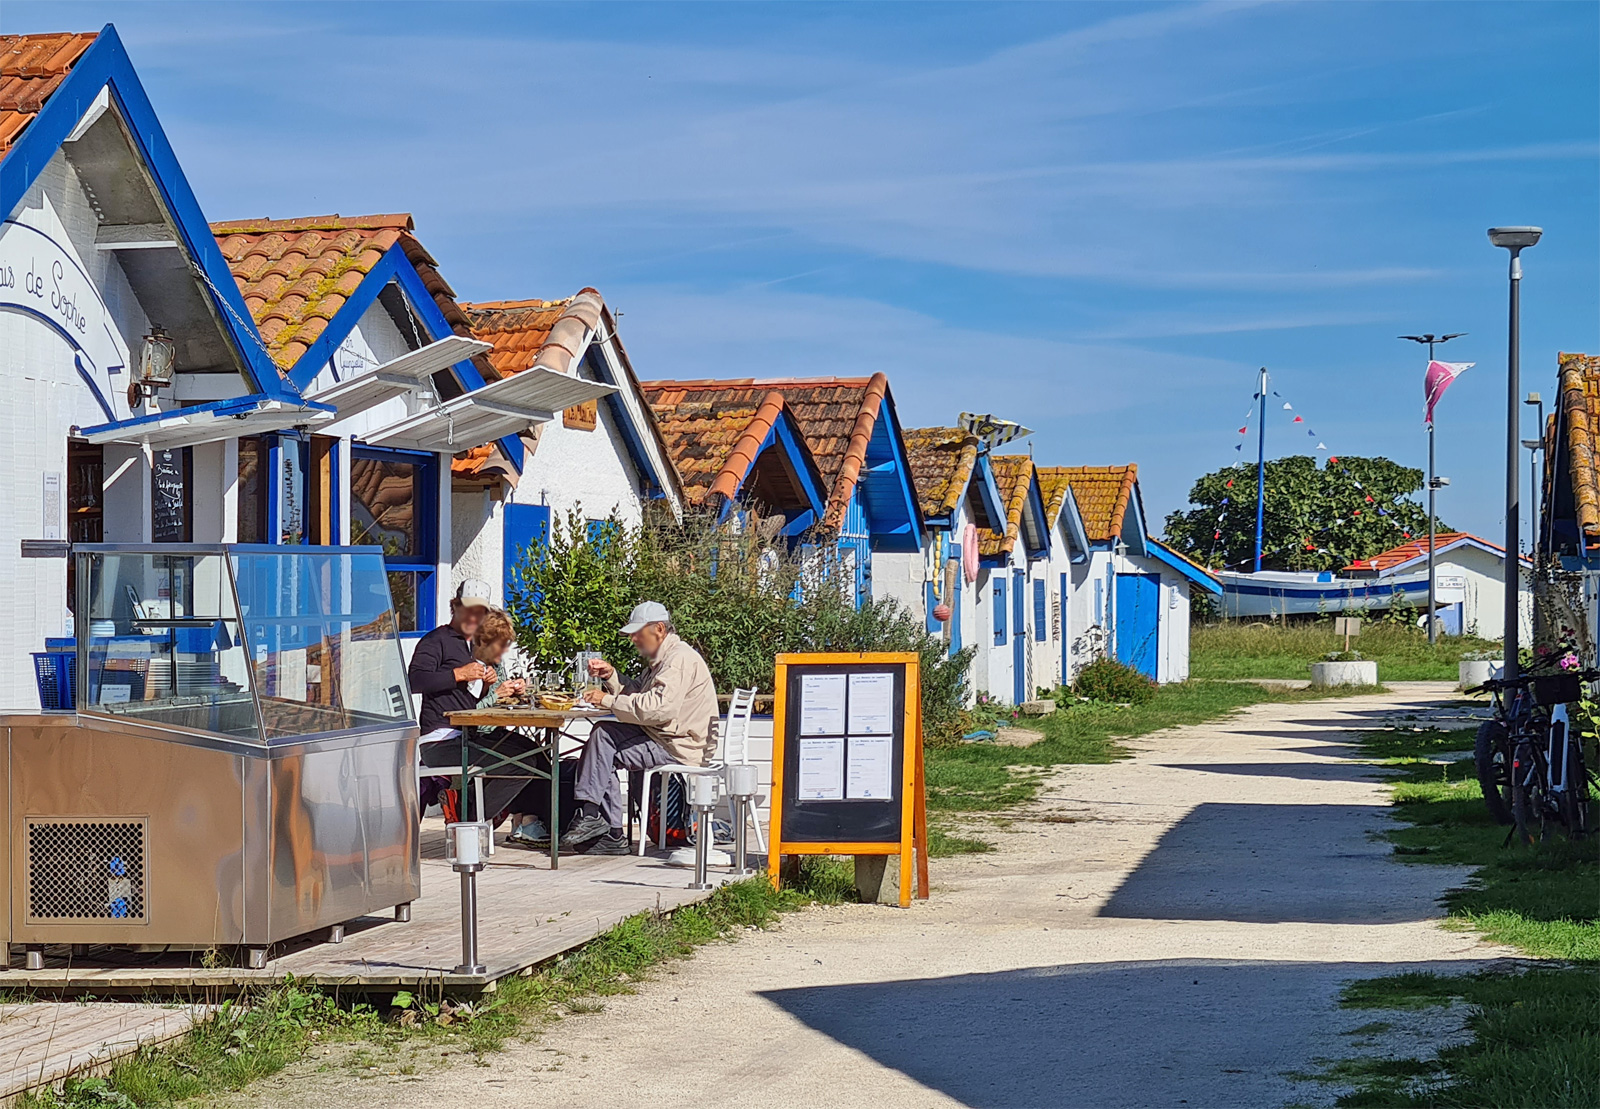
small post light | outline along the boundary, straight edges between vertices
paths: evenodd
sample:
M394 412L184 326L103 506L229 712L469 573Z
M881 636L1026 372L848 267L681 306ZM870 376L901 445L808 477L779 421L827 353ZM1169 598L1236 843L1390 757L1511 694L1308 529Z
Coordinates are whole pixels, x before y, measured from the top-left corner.
M476 874L484 869L486 858L490 851L492 825L481 821L446 824L446 842L447 862L461 877L462 923L462 961L453 971L458 974L481 976L487 973L486 968L479 960L477 946L477 917Z
M688 804L695 814L695 858L694 877L688 888L695 890L708 890L714 888L708 879L707 867L712 837L711 814L717 803L718 797L719 776L699 774L688 776Z
M759 778L758 769L755 764L729 764L724 767L725 788L731 802L730 807L734 822L734 861L732 871L734 875L742 877L752 875L753 871L747 864L746 848L746 802L754 798L759 789Z
M145 397L153 397L156 389L168 387L172 384L176 358L175 343L159 325L153 325L151 333L144 337L144 343L139 356L138 379L130 383L128 392L130 407L137 407Z

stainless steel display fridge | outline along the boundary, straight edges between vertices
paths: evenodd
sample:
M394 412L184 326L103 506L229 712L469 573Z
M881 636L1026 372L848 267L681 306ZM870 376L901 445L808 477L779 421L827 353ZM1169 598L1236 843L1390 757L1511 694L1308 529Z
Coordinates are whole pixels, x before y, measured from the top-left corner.
M375 547L107 544L76 546L76 709L68 714L0 716L4 782L5 942L38 964L42 945L73 944L184 948L247 947L251 964L261 965L271 944L326 929L337 939L345 922L393 906L402 919L420 890L415 721L383 554Z

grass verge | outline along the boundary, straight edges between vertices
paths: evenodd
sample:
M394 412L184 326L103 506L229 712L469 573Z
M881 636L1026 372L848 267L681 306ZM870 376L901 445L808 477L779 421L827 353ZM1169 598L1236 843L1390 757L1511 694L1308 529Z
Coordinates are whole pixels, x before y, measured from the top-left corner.
M1322 1077L1354 1086L1338 1103L1347 1106L1404 1106L1559 1107L1600 1105L1600 841L1570 842L1556 835L1533 849L1506 845L1505 829L1489 819L1470 759L1472 730L1374 733L1363 738L1367 755L1394 768L1393 796L1396 816L1404 823L1387 833L1399 858L1410 863L1470 865L1478 868L1467 884L1446 894L1447 926L1475 929L1491 940L1558 963L1518 973L1502 971L1459 976L1407 974L1351 983L1342 1004L1362 1010L1419 1008L1459 1000L1470 1006L1471 1042L1445 1049L1434 1059L1357 1058L1337 1063Z
M473 1004L401 992L390 1006L340 1004L331 994L290 982L225 1003L213 1016L173 1044L142 1050L118 1062L103 1076L77 1078L22 1097L20 1109L145 1109L239 1089L302 1059L315 1050L329 1051L339 1064L364 1073L413 1073L418 1067L424 1047L430 1057L459 1053L477 1055L500 1049L509 1039L529 1036L565 1013L594 1010L601 998L631 991L635 982L700 945L742 929L766 927L780 914L813 903L836 903L853 897L853 872L847 861L805 856L795 880L778 893L762 878L726 885L704 901L669 914L638 914L526 977L503 980L496 992Z
M1308 679L1310 664L1343 647L1343 637L1334 634L1331 618L1288 625L1231 621L1191 628L1190 649L1191 677L1198 679L1234 679L1251 678ZM1360 636L1351 644L1364 658L1378 662L1380 680L1457 680L1459 662L1468 653L1499 650L1499 643L1468 637L1444 637L1431 649L1423 629L1380 621L1364 621Z

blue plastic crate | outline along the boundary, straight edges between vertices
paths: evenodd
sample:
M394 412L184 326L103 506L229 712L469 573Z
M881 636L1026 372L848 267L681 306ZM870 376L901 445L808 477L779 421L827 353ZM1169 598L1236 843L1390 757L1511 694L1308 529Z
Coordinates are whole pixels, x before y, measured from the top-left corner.
M76 652L49 651L33 653L41 709L46 712L71 711L75 709L76 679Z

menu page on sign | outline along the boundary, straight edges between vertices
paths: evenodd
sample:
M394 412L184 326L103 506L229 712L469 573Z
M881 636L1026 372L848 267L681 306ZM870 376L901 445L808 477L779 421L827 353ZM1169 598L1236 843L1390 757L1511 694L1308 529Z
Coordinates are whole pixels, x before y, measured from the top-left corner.
M894 728L894 705L895 675L890 672L852 674L848 676L849 710L848 733L852 735L892 735Z
M803 736L842 735L845 731L845 707L847 674L809 674L801 676L800 719L799 735Z
M851 800L889 800L893 798L893 736L852 736L847 738L848 754L847 798Z
M798 778L796 796L798 800L841 800L844 796L844 738L831 738L801 737L798 746Z

